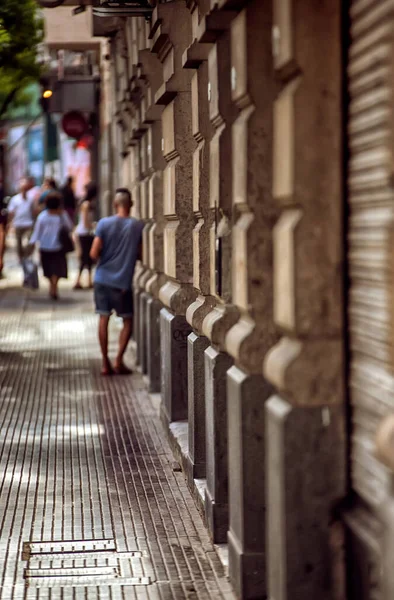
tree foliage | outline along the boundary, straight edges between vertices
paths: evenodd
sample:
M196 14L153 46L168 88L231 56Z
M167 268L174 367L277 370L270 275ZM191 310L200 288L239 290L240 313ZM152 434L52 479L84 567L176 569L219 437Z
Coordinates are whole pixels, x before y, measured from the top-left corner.
M40 73L40 66L37 59L39 45L43 39L43 23L38 14L37 4L35 0L0 0L0 119L2 118L11 102L22 102L26 99L24 89L27 84L38 80Z

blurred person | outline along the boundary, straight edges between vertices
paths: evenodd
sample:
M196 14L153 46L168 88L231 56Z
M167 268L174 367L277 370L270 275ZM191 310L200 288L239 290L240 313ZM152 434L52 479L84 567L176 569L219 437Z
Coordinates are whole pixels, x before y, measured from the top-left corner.
M32 249L38 242L40 247L41 263L44 275L50 282L49 296L54 300L58 300L58 286L59 278L68 278L67 257L60 240L62 228L71 233L73 225L68 215L62 208L62 198L60 193L52 191L46 196L46 210L39 215L35 224L34 230L30 240L30 245Z
M4 201L4 190L3 185L4 184L0 183L0 279L4 278L3 277L4 257L6 242L7 215L7 213Z
M69 168L70 175L74 176L75 188L75 193L78 198L84 198L84 191L86 184L88 184L91 178L91 157L89 149L84 144L83 140L78 140L74 145L72 151L72 155Z
M130 374L131 370L124 364L123 359L132 331L133 317L133 296L131 287L136 261L141 258L143 222L129 216L133 204L130 191L126 188L117 188L114 202L116 215L101 219L98 224L90 255L93 261L98 261L94 282L94 291L96 311L99 315L99 338L103 361L101 374L105 376L115 374ZM108 356L108 324L113 311L123 319L123 327L120 333L118 353L113 368Z
M76 203L77 205L76 198L74 192L73 186L74 184L74 180L72 176L68 176L65 183L60 189L60 191L63 197L63 202L64 208L68 214L73 224L75 219Z
M41 194L41 187L37 185L36 186L36 181L34 177L32 176L28 176L27 179L28 184L29 188L27 193L30 199L30 197L32 197L36 205L38 205L39 198Z
M85 197L81 204L79 211L79 217L78 224L75 231L77 244L79 248L80 260L79 273L73 289L82 289L81 280L82 273L85 268L88 270L88 282L89 288L93 288L92 275L93 260L90 256L90 252L94 238L93 231L93 227L95 208L95 202L97 194L97 186L93 183L85 184Z
M31 234L34 222L37 212L35 202L33 197L28 195L30 184L26 178L21 181L20 188L20 193L12 197L8 206L8 222L14 226L17 245L17 253L20 263L26 254L26 245L24 245L24 239L28 240Z
M45 177L43 183L41 190L42 190L40 195L38 199L38 204L40 208L40 210L44 210L45 209L46 199L49 193L58 191L57 190L57 186L56 182L53 178Z

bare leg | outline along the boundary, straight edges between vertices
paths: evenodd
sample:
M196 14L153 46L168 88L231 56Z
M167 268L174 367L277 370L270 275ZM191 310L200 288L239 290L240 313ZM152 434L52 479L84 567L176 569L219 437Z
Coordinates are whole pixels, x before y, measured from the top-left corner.
M102 366L102 375L109 375L113 372L111 364L108 357L108 327L110 316L104 315L100 315L99 322L99 339L102 356L103 361Z
M81 278L83 270L83 267L80 267L80 268L76 282L74 286L74 289L80 289L82 287L81 284Z
M92 272L92 268L90 267L88 267L88 282L89 288L93 288Z
M55 276L53 277L54 295L57 300L58 294L58 287L59 277Z
M50 296L54 299L58 299L57 288L59 279L57 276L53 275L50 279Z
M131 370L126 367L123 362L123 357L128 345L131 336L132 330L133 322L132 318L123 319L123 327L120 333L119 340L119 348L117 357L115 363L115 371L120 374L130 374Z

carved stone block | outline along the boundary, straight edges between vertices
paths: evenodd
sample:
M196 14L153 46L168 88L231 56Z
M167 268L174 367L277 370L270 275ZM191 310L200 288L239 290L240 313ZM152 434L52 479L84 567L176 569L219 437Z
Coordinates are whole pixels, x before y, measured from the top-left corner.
M194 478L204 478L206 474L206 426L205 421L206 417L205 412L205 377L204 352L209 345L209 340L204 336L200 336L192 332L188 338L188 425L189 455L188 478L191 483Z
M205 500L206 518L209 530L214 542L223 543L227 540L228 520L228 467L227 398L226 377L227 371L232 365L232 358L224 352L218 352L210 346L205 352L205 388L206 410L206 452L207 484Z
M265 597L267 587L265 562L266 558L265 483L265 402L272 392L272 388L262 375L249 375L234 366L227 372L227 395L229 450L229 515L230 519L228 536L229 552L229 575L238 596L243 599L248 600Z
M173 314L163 307L160 312L160 334L161 356L161 387L163 404L162 409L164 418L167 423L180 420L186 420L188 415L187 384L187 338L192 330L185 317Z
M147 302L149 298L149 294L143 290L139 297L139 316L138 314L139 322L139 354L141 369L144 374L147 374L147 310Z
M149 391L152 393L160 392L161 386L161 368L160 345L160 312L163 306L160 301L150 296L147 301L146 316L147 314L147 371L149 379Z
M293 407L279 396L273 396L266 402L267 470L267 518L268 588L269 596L278 600L319 598L319 600L331 600L333 596L332 564L329 543L333 509L346 492L344 425L344 415L342 406Z
M140 316L139 318L140 312L140 296L142 291L138 286L134 286L133 293L133 308L134 312L133 327L133 337L136 343L136 363L137 365L141 363L140 350Z

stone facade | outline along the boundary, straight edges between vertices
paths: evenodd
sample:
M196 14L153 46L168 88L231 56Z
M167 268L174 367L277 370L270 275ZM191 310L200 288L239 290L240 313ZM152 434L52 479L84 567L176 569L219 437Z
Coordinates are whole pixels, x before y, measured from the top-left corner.
M358 599L351 572L345 585L345 540L350 565L365 537L354 535L354 523L363 520L341 508L348 495L348 445L346 419L347 362L345 309L347 304L345 239L347 146L346 120L348 116L346 62L356 61L349 74L357 78L357 57L385 32L378 30L348 57L347 18L357 19L354 36L369 28L369 2L354 0L348 16L338 0L324 0L317 5L310 0L177 0L155 3L151 18L120 18L109 42L108 100L111 104L108 139L102 142L111 165L111 186L129 185L135 198L134 214L145 221L143 261L135 277L135 335L139 365L148 378L151 392L161 392L163 419L214 543L228 544L229 577L240 599L345 600L347 588ZM385 423L379 447L386 464L394 465L389 424ZM390 532L393 527L389 502L381 517ZM374 144L373 131L353 145ZM369 95L354 111L368 110ZM353 85L367 86L371 73ZM369 170L361 155L355 167ZM393 588L388 576L383 590Z

